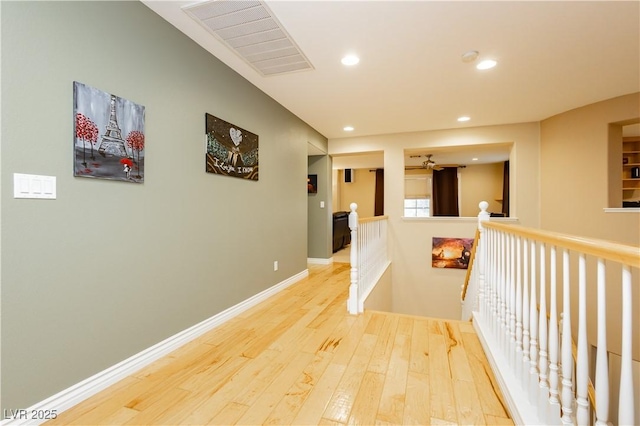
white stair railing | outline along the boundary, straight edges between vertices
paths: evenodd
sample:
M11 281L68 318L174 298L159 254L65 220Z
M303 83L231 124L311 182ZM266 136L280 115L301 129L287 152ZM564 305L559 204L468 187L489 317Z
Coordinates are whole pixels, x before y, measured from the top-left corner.
M549 232L490 221L486 214L487 203L482 202L479 218L480 237L466 298L463 302L463 319L472 305L474 325L507 401L509 409L516 424L604 424L640 425L640 418L636 418L633 376L633 337L638 338L638 331L632 328L634 287L638 298L638 280L631 282L640 273L640 247L631 246ZM610 319L621 315L620 328L614 332L621 337L621 346L615 350L621 356L618 407L611 407L609 355L612 349L608 347L607 324L611 333L614 322ZM620 312L607 311L607 287L621 286ZM595 346L595 397L589 374L589 345ZM598 295L595 303L587 304L587 294L590 287ZM588 333L589 318L594 316L597 326ZM571 315L572 299L577 307L577 314ZM573 339L577 340L575 358L573 352ZM588 341L590 335L597 335L596 341ZM588 312L587 305L598 306Z
M351 267L349 295L347 306L349 313L353 315L364 312L364 302L375 286L386 269L389 263L387 251L387 216L379 216L362 219L358 218L357 203L351 203L350 207L351 211L349 215L349 226L351 230L351 241L350 256Z

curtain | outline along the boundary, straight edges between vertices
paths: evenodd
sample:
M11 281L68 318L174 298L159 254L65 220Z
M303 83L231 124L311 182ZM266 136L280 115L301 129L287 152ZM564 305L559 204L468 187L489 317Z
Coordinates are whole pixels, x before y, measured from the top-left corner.
M459 216L458 195L458 186L457 167L446 167L442 170L433 172L432 185L432 199L434 216Z
M374 216L380 216L384 215L384 169L376 169L375 189L375 199Z
M510 203L509 194L509 161L504 161L503 178L502 211L505 217L509 217L509 207Z

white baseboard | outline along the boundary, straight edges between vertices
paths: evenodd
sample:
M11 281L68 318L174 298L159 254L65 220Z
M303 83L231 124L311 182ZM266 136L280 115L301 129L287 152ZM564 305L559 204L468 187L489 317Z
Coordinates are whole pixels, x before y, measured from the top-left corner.
M308 264L329 265L333 263L333 259L332 257L330 258L308 258L307 261Z
M0 425L32 425L42 423L47 420L38 420L30 418L32 413L55 413L59 414L123 379L187 343L229 320L295 283L309 276L309 270L305 269L299 273L219 313L152 346L46 399L26 409L16 413L17 418L3 420Z

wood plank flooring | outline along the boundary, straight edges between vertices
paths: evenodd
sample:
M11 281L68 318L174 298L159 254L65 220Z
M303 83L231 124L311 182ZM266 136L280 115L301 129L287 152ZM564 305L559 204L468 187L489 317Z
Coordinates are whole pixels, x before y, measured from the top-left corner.
M201 425L210 424L345 425L512 424L501 398L495 380L471 323L368 311L359 316L349 316L345 310L349 281L349 265L337 263L329 266L310 265L310 277L294 285L60 415L48 424L83 425Z

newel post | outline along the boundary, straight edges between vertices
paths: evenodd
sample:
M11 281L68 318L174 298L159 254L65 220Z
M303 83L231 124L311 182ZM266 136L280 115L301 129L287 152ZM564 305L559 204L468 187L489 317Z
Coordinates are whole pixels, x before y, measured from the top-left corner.
M351 211L349 215L349 227L351 231L351 238L350 261L351 265L350 276L350 284L349 291L348 308L349 314L358 315L358 267L357 269L358 261L358 222L357 203L351 203L350 206Z
M485 319L486 312L485 299L486 264L488 246L486 245L487 240L486 231L483 226L483 222L488 221L491 215L486 211L490 203L482 200L479 204L480 211L478 215L478 226L479 232L478 236L479 240L476 244L476 258L478 269L477 292L477 302L478 310L482 318Z

